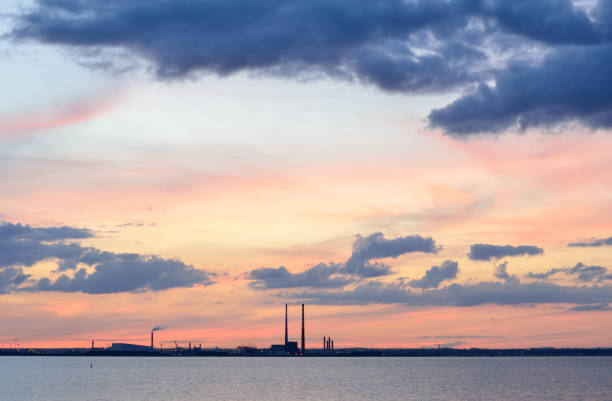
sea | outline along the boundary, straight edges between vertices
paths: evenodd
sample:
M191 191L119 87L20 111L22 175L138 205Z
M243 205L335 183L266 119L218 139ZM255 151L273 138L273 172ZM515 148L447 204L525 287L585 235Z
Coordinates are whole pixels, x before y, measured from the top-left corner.
M460 400L583 400L612 401L612 357L389 357L343 358L185 357L62 357L0 356L0 401L108 401L259 400Z

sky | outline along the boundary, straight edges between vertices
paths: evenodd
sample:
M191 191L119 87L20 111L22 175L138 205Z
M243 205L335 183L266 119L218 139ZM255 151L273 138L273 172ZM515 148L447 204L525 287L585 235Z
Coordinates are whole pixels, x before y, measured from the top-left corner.
M333 337L337 347L612 347L612 157L612 0L554 0L309 0L134 0L4 0L0 12L0 347L82 347L120 342L147 344L152 327L165 327L155 334L158 345L191 342L223 347L251 344L263 347L283 342L284 304L289 303L289 336L300 336L300 303L306 303L306 347L318 347L324 335Z

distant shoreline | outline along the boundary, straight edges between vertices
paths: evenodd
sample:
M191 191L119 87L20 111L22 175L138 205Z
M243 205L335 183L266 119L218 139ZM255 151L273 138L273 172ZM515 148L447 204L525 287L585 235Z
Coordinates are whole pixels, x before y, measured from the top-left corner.
M431 349L384 349L348 348L346 349L338 349L331 353L316 349L308 351L303 357L435 357L538 357L547 356L551 357L566 356L612 356L612 348L538 348L516 349L484 349L480 348L468 349L443 348ZM130 352L131 351L109 351L102 349L93 350L86 348L29 348L27 349L0 349L0 356L53 356L98 357L274 357L300 357L298 356L272 356L266 353L261 349L252 349L247 352L230 349L217 349L195 350L179 349Z

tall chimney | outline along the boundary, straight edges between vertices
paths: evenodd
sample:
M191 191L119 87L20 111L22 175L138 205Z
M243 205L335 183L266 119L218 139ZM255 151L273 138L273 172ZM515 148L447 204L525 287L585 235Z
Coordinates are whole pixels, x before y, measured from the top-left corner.
M154 348L154 333L155 332L151 331L151 343L150 347L152 351Z
M331 352L335 351L334 350L334 343L332 339L331 344Z
M330 342L331 338L329 336L327 339L327 351L331 350L330 349Z
M302 304L302 316L301 343L301 354L304 355L305 351L305 339L304 320L304 304Z
M323 340L323 351L325 351L326 347L326 338L324 335Z
M94 350L94 341L92 338L91 345L91 349Z
M288 330L287 313L287 303L285 306L285 347L287 347L288 343Z

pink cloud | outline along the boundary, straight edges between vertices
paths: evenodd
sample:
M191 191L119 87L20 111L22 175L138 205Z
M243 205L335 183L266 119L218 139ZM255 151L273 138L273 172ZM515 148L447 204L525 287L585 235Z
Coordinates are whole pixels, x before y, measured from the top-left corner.
M12 115L8 115L0 116L0 141L5 140L10 140L30 136L37 132L59 128L92 120L106 112L117 103L117 93L108 92L101 94L83 96L66 103L58 105L53 105Z

